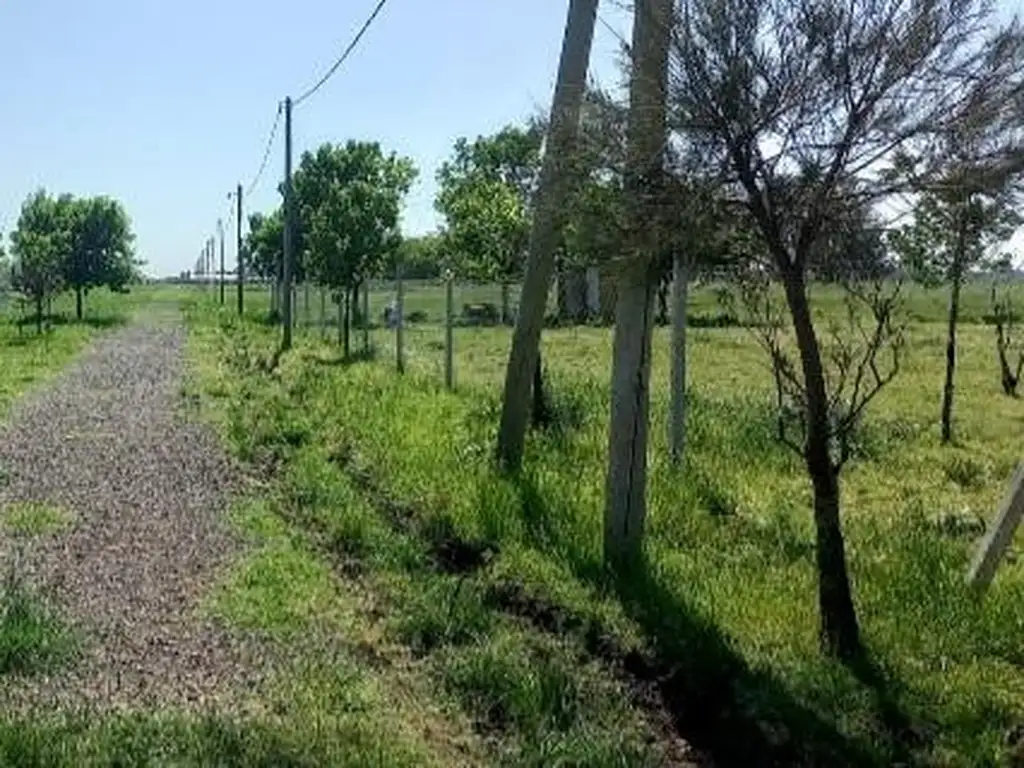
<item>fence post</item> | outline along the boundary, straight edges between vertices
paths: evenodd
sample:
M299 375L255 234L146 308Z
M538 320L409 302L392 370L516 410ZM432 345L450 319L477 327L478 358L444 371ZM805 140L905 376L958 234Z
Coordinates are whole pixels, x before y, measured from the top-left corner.
M343 288L338 294L338 347L345 343L345 339L344 335L345 331L345 289Z
M326 327L327 323L326 312L326 291L324 287L320 285L320 313L319 318L320 332L320 336L323 341L326 337Z
M303 313L304 317L304 323L307 330L311 325L310 292L310 287L307 279L303 283L304 294L303 299L304 309Z
M396 268L396 281L397 285L396 308L397 315L396 322L396 365L398 373L404 373L405 369L404 351L403 347L404 341L404 294L403 271L400 261Z
M446 309L445 332L445 385L449 390L453 390L453 380L454 376L453 367L453 276L450 270L446 272Z
M1002 557L1012 540L1016 529L1024 516L1024 462L1019 462L1012 477L1009 489L978 548L967 572L966 581L973 588L984 590L991 583Z
M369 279L365 279L363 285L363 313L363 344L365 352L369 353L370 347L370 341L369 292Z

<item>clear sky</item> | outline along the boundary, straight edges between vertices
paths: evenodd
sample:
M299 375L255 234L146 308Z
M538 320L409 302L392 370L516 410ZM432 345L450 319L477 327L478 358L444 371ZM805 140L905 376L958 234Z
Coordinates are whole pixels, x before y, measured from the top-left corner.
M298 95L317 80L341 52L376 4L375 0L293 0L275 3L259 0L1 0L0 15L3 116L0 120L0 229L5 235L14 226L22 199L37 187L80 195L107 194L122 199L134 221L139 252L151 274L165 275L191 268L206 237L214 235L218 216L228 220L228 194L239 181L247 187L258 167L279 100ZM390 0L353 54L330 81L294 112L294 154L328 140L372 139L415 160L421 176L408 201L403 227L408 234L434 229L434 173L458 136L488 133L549 105L568 3L563 0ZM606 86L617 82L617 38L599 24L590 73ZM283 172L283 136L280 132L265 174L246 208L270 210L276 203L276 185ZM628 16L606 1L600 14L611 26L628 36Z

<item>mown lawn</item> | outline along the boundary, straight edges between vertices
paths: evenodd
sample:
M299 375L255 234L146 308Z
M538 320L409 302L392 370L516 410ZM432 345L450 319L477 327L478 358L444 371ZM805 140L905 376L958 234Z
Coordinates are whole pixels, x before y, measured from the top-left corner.
M198 302L189 312L199 388L234 452L273 479L275 515L291 530L310 535L311 552L359 578L381 600L385 639L409 647L429 671L439 697L453 697L476 723L495 756L514 764L544 764L561 755L588 765L659 763L673 752L668 734L675 731L723 764L842 764L1003 765L1024 754L1024 581L1023 536L983 601L968 593L961 580L982 522L991 518L1020 452L1024 404L1002 396L982 285L969 290L957 384L954 446L939 445L937 419L943 360L942 293L913 294L908 350L899 379L874 403L843 481L843 508L856 598L873 664L851 671L822 659L817 652L813 552L808 486L798 459L774 441L766 360L746 330L693 328L690 347L691 401L688 462L677 472L666 463L667 334L659 329L655 342L648 569L629 583L613 583L601 568L600 549L611 338L605 328L547 330L542 344L561 427L529 440L526 469L516 480L496 476L490 462L509 333L503 329L458 329L455 393L441 388L439 338L409 335L410 374L395 375L391 332L374 330L378 361L348 364L315 332L298 335L296 349L267 374L278 331ZM695 312L719 311L705 295ZM834 306L824 292L818 309Z

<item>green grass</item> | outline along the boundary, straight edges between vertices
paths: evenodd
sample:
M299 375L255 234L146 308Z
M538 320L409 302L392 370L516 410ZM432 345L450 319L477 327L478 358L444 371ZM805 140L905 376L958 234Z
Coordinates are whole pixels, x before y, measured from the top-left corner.
M378 734L360 726L357 720L341 715L311 740L314 730L295 732L261 721L240 721L216 716L190 717L174 714L155 715L134 713L100 719L87 717L49 717L31 722L0 720L0 764L16 766L109 766L113 765L254 766L342 766L347 767L424 765L413 755L394 751L376 740Z
M34 502L8 504L0 508L0 527L14 534L24 536L40 536L62 532L72 525L74 518L70 513L62 508L50 504Z
M969 595L961 580L976 539L936 522L947 515L992 516L1020 450L1024 406L1001 395L990 327L968 322L962 330L954 446L939 445L937 423L942 365L941 295L918 291L909 306L916 315L901 376L872 406L854 461L843 475L843 508L856 598L873 665L853 671L826 661L817 651L810 494L799 460L773 441L766 360L743 329L695 328L690 347L692 402L688 464L677 474L666 462L667 332L656 332L653 372L648 570L629 583L611 583L602 571L600 549L611 338L606 329L577 328L545 332L544 351L557 407L569 424L557 432L530 436L524 474L517 481L497 476L489 465L509 334L504 329L461 329L456 332L458 390L450 394L440 387L440 352L410 337L411 375L395 376L389 353L372 363L338 364L337 351L306 334L270 377L255 362L270 357L277 331L194 306L190 315L201 390L236 455L273 471L284 498L277 515L291 528L308 533L316 550L356 564L387 599L389 634L421 656L510 763L529 764L547 751L578 749L611 720L634 723L610 729L624 737L592 760L630 762L643 752L644 716L613 691L572 697L568 708L536 681L553 677L555 689L587 690L588 665L630 658L634 682L666 676L664 695L684 735L726 764L744 764L768 750L784 763L998 765L1008 755L1007 732L1024 721L1024 613L1024 557L1005 563L984 601ZM984 288L971 286L968 318L984 315ZM568 635L572 650L550 648L551 635ZM385 350L392 334L378 329L373 341ZM495 705L507 712L496 727L489 713ZM515 658L521 681L499 662Z
M49 672L71 658L77 646L74 635L52 609L48 606L23 583L20 576L12 570L0 588L0 676L23 676Z

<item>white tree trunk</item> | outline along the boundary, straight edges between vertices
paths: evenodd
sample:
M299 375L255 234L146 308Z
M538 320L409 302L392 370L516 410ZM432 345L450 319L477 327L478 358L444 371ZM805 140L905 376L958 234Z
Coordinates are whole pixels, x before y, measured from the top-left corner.
M669 439L671 460L674 467L679 465L685 452L686 432L686 419L688 404L688 397L686 377L686 365L687 353L686 346L689 275L689 265L685 257L677 250L673 264L672 301L671 373L670 391L671 395Z

